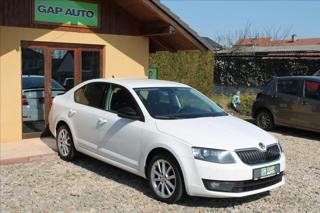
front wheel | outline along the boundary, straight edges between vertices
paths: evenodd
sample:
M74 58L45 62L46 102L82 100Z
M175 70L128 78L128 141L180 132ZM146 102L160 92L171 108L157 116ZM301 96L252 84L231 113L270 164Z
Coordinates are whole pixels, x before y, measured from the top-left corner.
M273 129L274 125L273 118L272 114L269 111L265 110L260 110L257 115L256 118L256 122L259 127L265 130L269 130Z
M163 202L170 203L175 203L181 198L184 193L184 187L183 180L180 168L176 160L164 154L160 154L153 157L149 164L148 169L148 178L149 184L152 190L155 197L159 200Z

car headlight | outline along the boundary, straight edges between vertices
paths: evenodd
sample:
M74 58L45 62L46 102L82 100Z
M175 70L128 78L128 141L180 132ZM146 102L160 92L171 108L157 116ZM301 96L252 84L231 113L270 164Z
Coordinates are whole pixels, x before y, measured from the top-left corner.
M229 151L213 149L196 147L193 147L192 150L193 154L195 159L207 161L222 164L229 164L236 163L232 155Z
M281 145L280 144L279 142L278 145L281 153L283 153L284 152Z

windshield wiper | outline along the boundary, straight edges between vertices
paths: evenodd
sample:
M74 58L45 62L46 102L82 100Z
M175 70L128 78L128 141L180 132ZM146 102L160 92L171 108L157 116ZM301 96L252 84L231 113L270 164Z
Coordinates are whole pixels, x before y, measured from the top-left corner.
M174 120L175 119L181 119L181 117L173 116L163 116L158 115L154 116L155 118L160 119Z

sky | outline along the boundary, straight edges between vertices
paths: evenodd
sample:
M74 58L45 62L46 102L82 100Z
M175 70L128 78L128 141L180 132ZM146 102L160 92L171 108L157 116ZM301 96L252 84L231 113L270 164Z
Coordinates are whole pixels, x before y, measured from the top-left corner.
M198 32L201 36L206 36L216 40L224 35L228 35L234 39L242 31L250 24L251 31L260 33L267 32L279 36L296 34L298 38L305 38L320 37L320 0L233 0L162 0L160 1L168 7L193 29Z

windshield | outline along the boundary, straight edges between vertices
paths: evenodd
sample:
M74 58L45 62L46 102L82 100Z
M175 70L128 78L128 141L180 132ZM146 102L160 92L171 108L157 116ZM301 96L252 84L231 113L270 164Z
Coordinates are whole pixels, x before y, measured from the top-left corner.
M220 107L208 98L196 90L191 88L177 87L161 87L157 88L138 88L134 89L137 94L152 117L159 119L180 119L187 118L210 117L223 116L227 115Z

